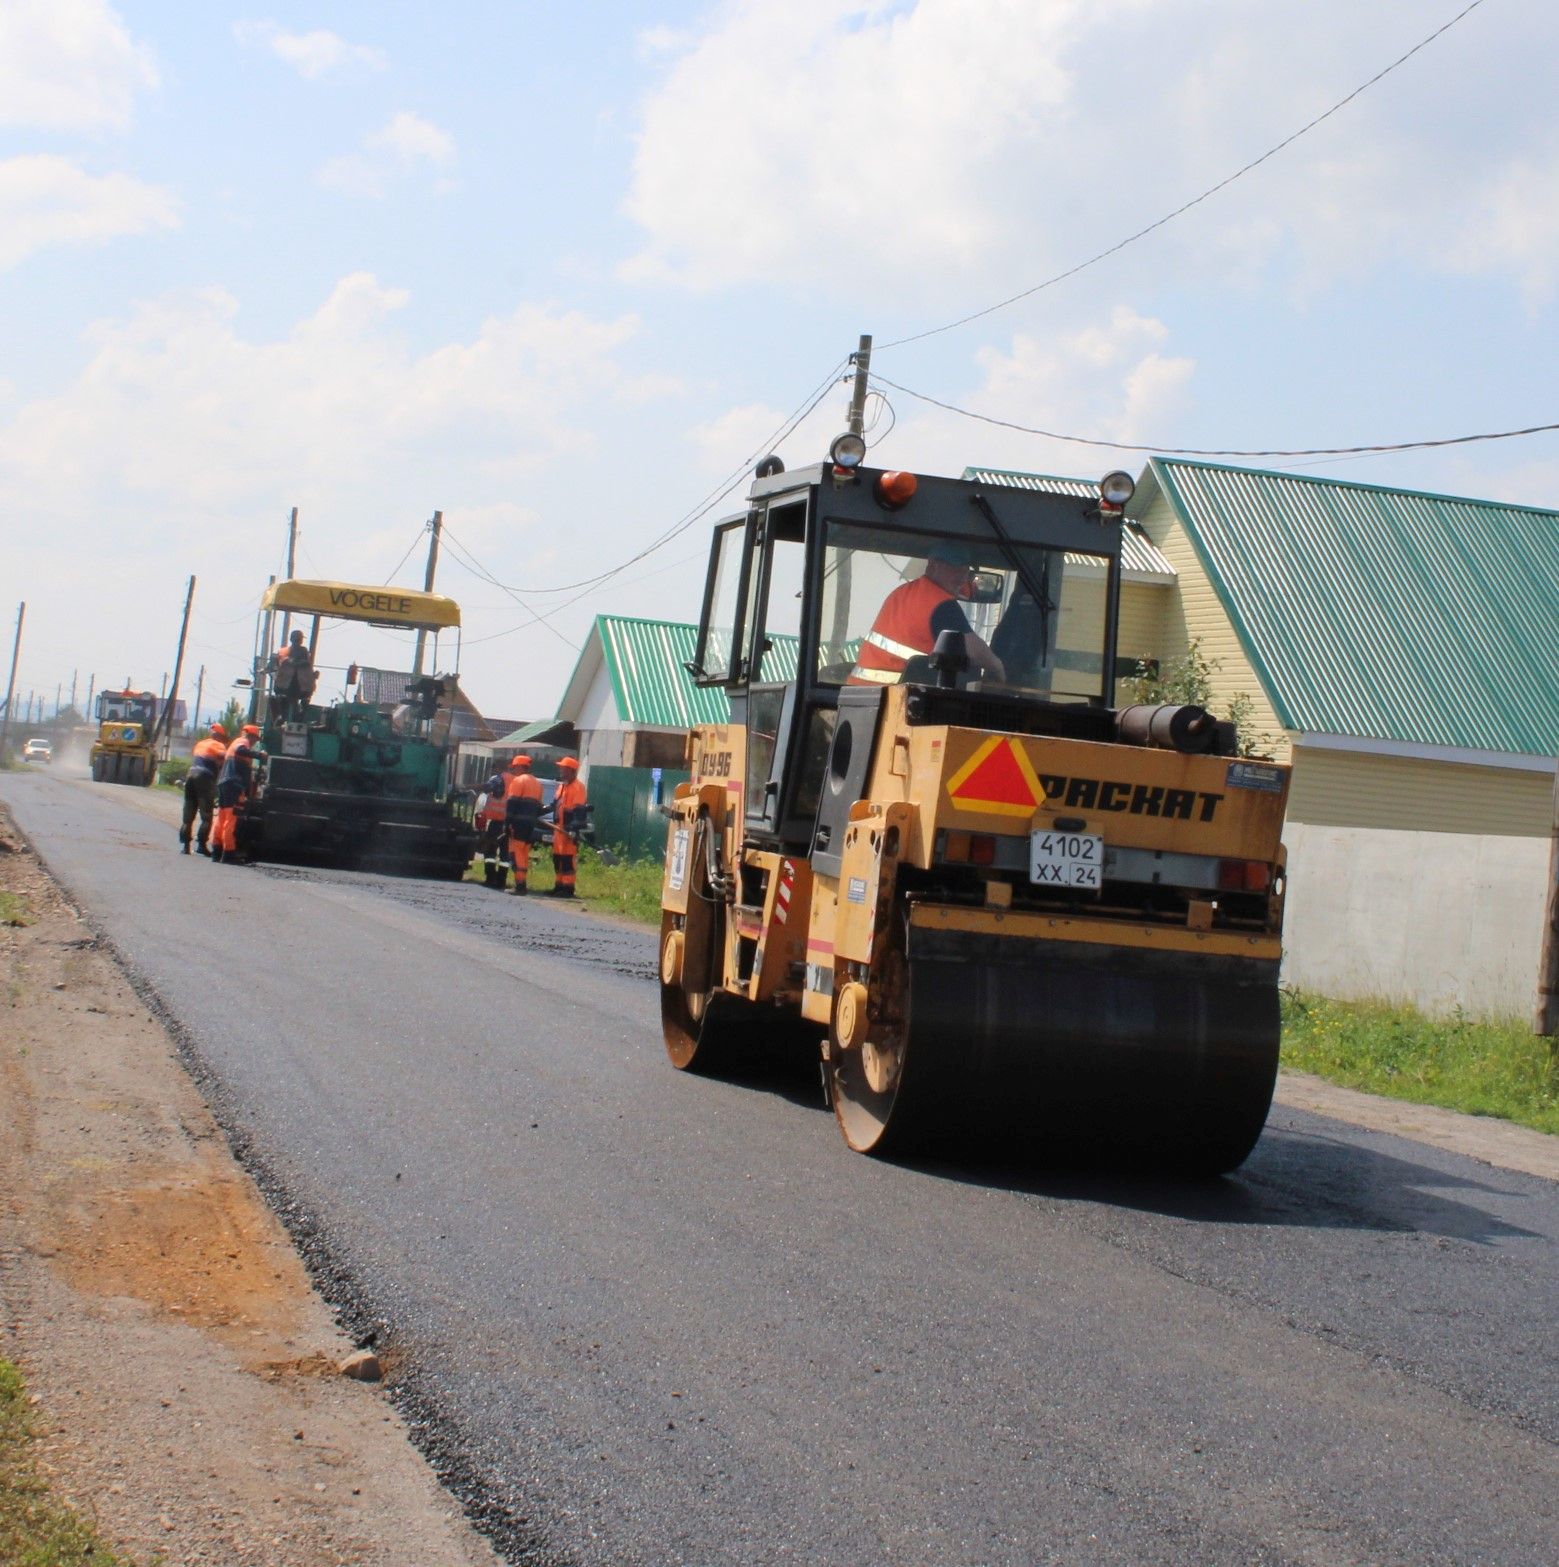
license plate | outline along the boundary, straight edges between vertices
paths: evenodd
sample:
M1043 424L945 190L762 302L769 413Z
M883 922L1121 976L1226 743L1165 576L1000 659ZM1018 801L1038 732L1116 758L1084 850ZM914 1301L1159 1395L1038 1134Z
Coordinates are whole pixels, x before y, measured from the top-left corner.
M1102 886L1103 838L1097 835L1041 831L1031 834L1030 877L1035 885L1073 889L1098 889Z

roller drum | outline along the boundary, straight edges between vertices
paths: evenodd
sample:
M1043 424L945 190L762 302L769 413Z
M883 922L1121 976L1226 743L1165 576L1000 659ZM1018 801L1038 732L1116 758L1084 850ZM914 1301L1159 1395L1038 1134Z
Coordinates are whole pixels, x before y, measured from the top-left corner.
M1278 1061L1279 1019L1276 963L1181 952L1153 952L1076 943L1032 943L916 930L904 970L905 1007L898 1071L886 1087L880 1059L867 1050L846 1052L834 1069L836 1112L850 1145L869 1152L953 1151L979 1158L1142 1164L1208 1173L1227 1171L1242 1162L1261 1133L1271 1101Z

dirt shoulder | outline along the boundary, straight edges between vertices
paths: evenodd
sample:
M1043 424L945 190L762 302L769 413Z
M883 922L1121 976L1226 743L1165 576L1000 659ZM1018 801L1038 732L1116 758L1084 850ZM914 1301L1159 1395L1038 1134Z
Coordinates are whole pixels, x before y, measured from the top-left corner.
M165 1033L0 811L0 888L22 895L35 923L0 928L0 1355L19 1364L39 1405L41 1461L59 1493L96 1522L106 1536L144 1561L306 1567L345 1563L392 1567L496 1567L497 1560L429 1470L381 1388L346 1379L336 1368L354 1350L311 1287L291 1242L231 1153Z

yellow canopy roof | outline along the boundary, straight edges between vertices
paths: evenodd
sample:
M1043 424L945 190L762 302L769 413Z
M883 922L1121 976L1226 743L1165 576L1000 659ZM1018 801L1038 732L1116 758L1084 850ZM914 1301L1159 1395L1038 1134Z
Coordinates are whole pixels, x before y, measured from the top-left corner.
M460 626L460 610L456 602L442 595L387 586L295 579L273 583L264 594L261 608L359 621L384 626L434 630Z

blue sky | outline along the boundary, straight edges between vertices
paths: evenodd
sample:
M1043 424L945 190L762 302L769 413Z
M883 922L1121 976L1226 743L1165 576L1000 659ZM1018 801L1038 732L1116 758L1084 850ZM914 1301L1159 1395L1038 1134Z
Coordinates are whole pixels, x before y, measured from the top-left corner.
M868 330L883 344L1013 294L1154 220L1281 140L1458 13L1465 0L947 0L267 5L0 1L0 618L29 600L20 685L48 692L78 675L153 684L169 666L185 577L199 576L191 653L212 694L245 670L258 591L281 564L288 507L302 508L302 574L380 580L420 581L419 528L440 507L453 540L548 622L446 553L438 582L466 608L465 682L482 707L509 717L551 713L594 612L692 617L701 583L706 522L576 602L549 590L625 561L719 486ZM878 368L901 384L1014 421L1114 440L1214 448L1342 446L1551 423L1559 248L1559 129L1550 110L1559 10L1541 0L1487 0L1440 39L1277 157L1155 234L1070 280L961 329L879 354ZM1554 505L1559 443L1553 435L1435 452L1271 464L1356 480ZM1074 474L1102 472L1120 457L960 421L896 394L873 461L948 473L969 462ZM781 448L791 465L816 459L843 421L843 386ZM336 631L322 662L405 663L391 634Z

